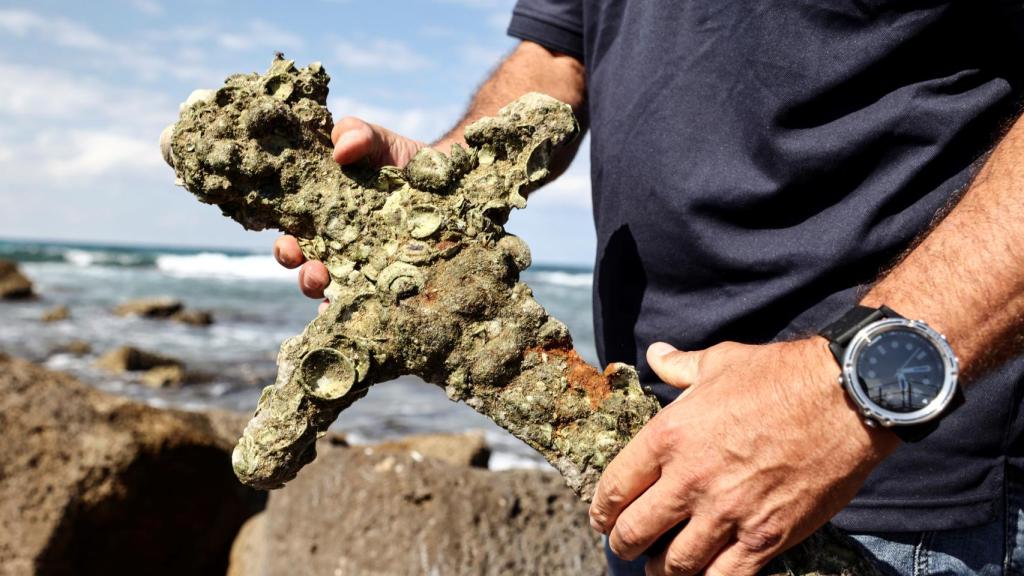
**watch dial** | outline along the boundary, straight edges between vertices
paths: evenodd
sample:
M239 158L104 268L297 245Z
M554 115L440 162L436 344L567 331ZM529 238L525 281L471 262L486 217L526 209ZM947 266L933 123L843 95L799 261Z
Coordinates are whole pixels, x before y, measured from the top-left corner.
M857 380L868 397L881 407L894 412L905 413L918 411L924 408L938 396L945 378L945 366L940 352L932 342L911 329L899 328L881 333L862 348L856 361Z

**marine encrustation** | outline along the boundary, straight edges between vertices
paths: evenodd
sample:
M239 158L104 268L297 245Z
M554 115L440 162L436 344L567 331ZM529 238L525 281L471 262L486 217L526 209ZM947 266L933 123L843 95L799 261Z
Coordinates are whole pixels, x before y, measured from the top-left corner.
M332 159L332 118L326 107L329 76L318 62L301 69L279 55L265 74L234 74L217 90L196 91L182 106L179 121L162 136L164 153L183 187L251 230L275 228L296 236L306 257L324 262L330 274L329 308L280 348L277 381L263 390L255 413L233 453L233 467L244 484L267 489L280 487L316 456L315 442L344 409L366 394L370 385L411 374L444 388L450 399L462 401L533 447L555 466L579 497L588 501L603 468L658 409L658 402L644 391L632 366L614 363L602 371L586 364L576 352L566 326L546 312L518 276L531 264L527 244L503 228L511 209L526 206L526 194L547 179L552 153L578 136L579 128L569 106L543 94L528 94L465 129L466 148L454 145L449 154L425 147L404 167L339 166ZM782 560L790 567L809 566L802 574L872 574L832 530L824 530Z

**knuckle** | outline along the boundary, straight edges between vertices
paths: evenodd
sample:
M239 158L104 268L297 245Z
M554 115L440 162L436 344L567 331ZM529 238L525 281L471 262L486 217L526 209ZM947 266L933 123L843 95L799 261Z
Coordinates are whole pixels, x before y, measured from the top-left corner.
M600 512L606 514L610 512L610 508L619 506L623 504L625 500L625 493L623 483L617 474L606 471L601 480L600 486L602 498L600 502L595 502Z
M615 524L613 531L614 537L608 541L616 555L624 559L631 560L638 550L644 546L643 536L638 530L635 523L631 520L627 518L620 518Z
M784 538L784 532L777 524L769 522L752 527L740 529L737 534L737 543L743 550L752 555L761 556L769 554L778 548Z
M702 567L699 561L691 555L680 551L673 551L671 548L666 555L665 564L667 573L676 576L689 576L697 573Z

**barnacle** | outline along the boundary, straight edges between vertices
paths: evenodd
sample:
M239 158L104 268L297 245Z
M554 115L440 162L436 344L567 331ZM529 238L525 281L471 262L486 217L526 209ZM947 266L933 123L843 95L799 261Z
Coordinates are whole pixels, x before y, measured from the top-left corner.
M370 385L411 373L445 389L450 398L465 402L532 446L553 464L580 498L589 499L603 468L658 409L657 401L642 390L633 367L617 363L602 371L586 364L577 354L566 326L548 314L518 277L531 263L527 244L503 229L510 210L526 206L526 194L546 179L552 154L577 136L579 128L569 106L543 94L527 94L500 110L499 115L474 122L465 132L468 148L454 146L448 155L430 148L420 151L405 168L356 165L342 168L332 160L331 117L325 106L329 77L318 63L301 69L279 56L266 74L233 75L218 90L195 92L181 108L179 121L161 136L164 153L180 182L202 202L217 205L224 214L252 230L276 228L296 236L306 257L325 262L331 278L329 307L300 334L281 344L276 382L264 389L255 412L233 454L234 469L243 483L262 488L279 488L315 457L315 442L344 409L365 395Z

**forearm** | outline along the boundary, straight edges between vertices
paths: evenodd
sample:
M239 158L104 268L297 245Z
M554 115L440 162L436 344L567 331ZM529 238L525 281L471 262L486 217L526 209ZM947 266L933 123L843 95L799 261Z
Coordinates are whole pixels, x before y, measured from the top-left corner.
M960 359L963 370L969 374L982 371L999 359L1020 350L1020 333L1024 323L1024 249L1018 244L1024 236L1024 120L1018 120L1000 143L962 199L924 239L865 296L864 304L874 306L885 304L905 316L924 320L946 336Z
M585 130L586 126L585 96L586 92L584 65L574 57L553 52L533 42L523 41L516 48L495 70L475 94L465 114L454 128L432 145L445 151L454 143L465 144L463 133L466 126L483 117L496 115L499 109L526 93L533 92L543 93L569 104ZM551 168L553 177L563 172L577 152L579 139L554 159Z

